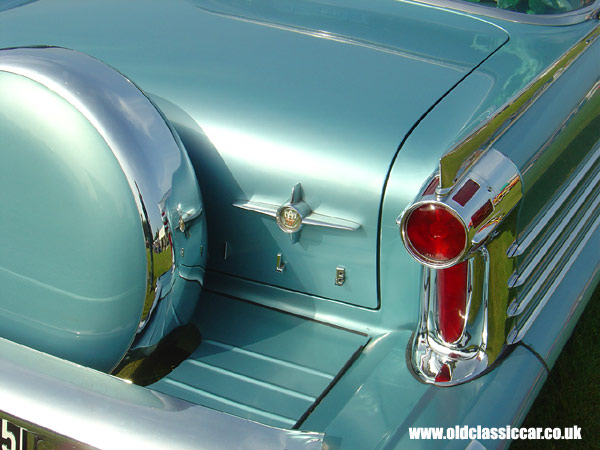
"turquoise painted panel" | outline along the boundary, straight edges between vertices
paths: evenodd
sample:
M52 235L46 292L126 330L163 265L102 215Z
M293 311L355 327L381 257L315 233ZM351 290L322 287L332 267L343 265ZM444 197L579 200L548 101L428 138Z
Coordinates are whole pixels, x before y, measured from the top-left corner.
M291 429L296 421L292 418L288 417L261 409L242 404L236 400L230 400L224 396L218 395L203 389L192 386L189 384L174 380L171 378L164 378L160 384L151 385L151 388L161 393L218 411L222 411L244 419L249 419L259 423L284 429ZM292 411L290 415L295 414Z
M584 23L569 27L531 27L527 25L498 21L511 35L511 39L448 94L418 125L403 144L396 157L386 186L381 218L380 283L382 304L392 304L403 295L405 308L398 312L406 322L417 322L420 286L415 283L406 284L406 280L420 279L420 265L409 256L402 243L396 218L414 200L428 176L438 169L439 157L454 147L490 118L493 112L509 102L537 76L590 31L596 23ZM549 132L544 123L536 123L534 117L520 128L518 133L511 136L511 145L501 146L517 163L521 169L540 147L526 143L541 139L539 133L529 135L528 127Z
M231 3L208 5L188 1L104 2L82 4L64 0L38 2L0 16L0 45L50 44L74 48L98 58L130 77L155 99L179 132L197 169L206 204L209 269L326 298L377 309L377 251L380 197L390 163L404 136L433 103L508 38L501 28L465 15L405 2L325 2L305 3L302 15L294 14L289 2L278 5L257 2L253 13ZM249 200L281 205L290 199L292 186L301 181L307 203L318 213L351 220L363 226L354 232L304 227L299 243L293 244L271 218L231 207L234 202ZM342 287L333 284L337 265L346 267L347 281ZM275 271L276 254L281 252L288 265L283 274ZM64 32L57 34L51 23L59 21ZM359 20L367 21L369 26L356 27ZM107 33L105 23L111 23L111 33ZM225 241L229 251L225 260Z
M203 339L198 349L168 376L151 386L151 388L189 401L275 426L290 428L302 417L334 380L336 376L359 349L368 342L368 337L303 318L242 301L212 294L204 294L196 315L196 323L202 334Z
M2 287L0 311L0 336L102 370L110 370L120 359L132 340L139 322L146 285L146 254L139 216L127 181L112 151L96 130L75 108L46 88L26 78L0 72L0 132L3 154L0 182L0 203L3 209L2 246L0 253L0 283Z
M89 444L84 448L119 448L155 450L212 450L216 449L239 450L254 448L265 450L322 450L322 434L278 429L190 403L124 381L119 379L33 350L0 338L0 396L2 400L1 418L25 418L21 425L43 437L46 444L55 441L55 434L69 438L69 442L60 441L59 447L82 448L78 443Z
M5 11L11 9L16 8L27 5L28 4L36 1L38 0L4 0L0 6L0 11Z
M451 427L467 425L473 427L504 427L508 424L518 425L523 419L546 377L545 368L534 355L523 347L517 347L500 366L493 371L468 383L450 388L443 388L422 384L410 372L405 363L406 344L410 337L410 332L399 332L380 336L369 343L361 357L321 403L302 426L303 430L321 430L325 432L325 442L329 449L357 450L378 449L434 449L439 448L464 449L470 440L445 441L427 440L410 440L409 427ZM494 448L508 442L496 441L484 441L485 448Z
M540 218L535 216L560 193L564 185L580 163L585 160L600 140L600 96L597 92L597 84L600 80L600 41L597 41L578 58L523 116L496 144L496 148L509 156L521 170L525 197L521 207L519 219L519 231L523 231L528 226L532 227Z
M403 2L378 2L367 15L364 2L306 3L302 16L288 10L290 2L251 13L232 3L209 11L197 2L103 2L84 4L58 0L33 3L0 15L0 45L53 44L79 49L113 65L141 85L161 107L183 138L199 175L207 202L210 286L287 312L212 294L203 295L196 322L205 340L191 358L153 388L197 403L288 429L299 419L362 344L370 344L303 424L303 429L326 431L328 448L404 448L415 444L408 437L408 426L503 425L520 422L545 377L545 369L532 353L520 346L494 371L462 386L442 389L418 383L406 365L406 348L418 315L420 268L402 249L395 220L436 166L439 156L480 124L589 30L590 24L562 28L540 27L533 34L520 25L502 24L515 36L449 93L411 132L413 124L449 89L507 39L507 34L495 25L462 15ZM69 179L94 170L65 165L64 151L77 163L77 145L64 149L61 130L39 136L44 129L38 122L17 121L4 113L0 131L15 148L35 149L40 142L55 150L35 153L43 165L9 171L0 193L8 192L9 251L20 270L36 269L43 277L56 271L47 261L76 262L73 272L84 266L101 269L89 286L137 288L143 279L121 279L133 269L144 269L144 250L133 236L133 217L99 214L110 208L82 204L77 192L85 183ZM234 201L251 200L279 204L289 199L292 184L302 181L307 202L319 212L360 222L363 228L354 233L305 228L300 243L292 244L270 219L230 207ZM561 315L551 323L562 334L552 343L535 326L525 340L551 361L572 327L561 319L578 316L578 302L547 307L542 314ZM79 246L54 248L26 260L18 249L43 249L61 232L70 240L86 239L86 253ZM56 304L35 285L25 289L15 283L13 292L33 297L41 315ZM178 325L178 305L163 302L163 313L149 335ZM27 202L15 202L28 178L45 180L50 189L37 190ZM104 195L125 198L124 180L115 175ZM348 281L341 288L332 284L336 265L346 266ZM81 127L87 147L106 149L89 128ZM275 255L280 250L289 265L283 273L275 272ZM104 159L91 167L113 175L121 173ZM6 93L1 111L18 111L19 104ZM365 336L316 322L310 318L366 332ZM109 321L90 307L76 315ZM30 242L29 235L42 229L52 239ZM183 262L198 263L198 254L184 254ZM362 29L355 24L363 17L375 25ZM109 230L119 234L116 239L97 239ZM16 166L22 154L14 151L8 161ZM190 315L193 303L182 304L182 315ZM53 215L59 197L62 216ZM438 442L422 442L424 448L436 448ZM35 95L35 111L39 111L41 94ZM448 446L464 448L466 442L451 442ZM586 273L597 281L596 266ZM63 122L79 127L75 116ZM380 273L381 302L376 296ZM128 254L110 253L116 246ZM386 185L385 200L381 205L382 186ZM36 340L48 337L37 329ZM525 162L531 154L516 154ZM59 19L63 30L55 34Z
M286 385L289 389L313 398L313 401L321 393L334 378L335 374L327 373L277 358L260 354L256 352L208 339L205 339L201 347L195 352L193 357L216 367L235 372L252 373L254 377L275 385Z
M366 336L348 331L287 313L280 312L240 300L234 300L224 296L208 295L203 297L198 308L195 322L205 339L209 339L242 348L284 361L288 361L331 376L336 375L339 370L350 358L356 349L367 341ZM316 354L328 355L319 359Z
M314 403L315 398L299 394L292 390L268 383L249 375L226 371L210 365L196 359L188 359L163 381L169 388L163 392L185 399L189 399L179 391L171 388L183 385L186 391L190 390L195 403L204 405L202 398L206 397L219 405L218 410L233 413L271 425L282 425L269 421L269 415L284 423L286 428L292 428L297 419ZM230 411L228 407L232 403L246 413L239 413L234 410ZM160 391L161 384L151 386ZM259 413L263 410L266 414Z

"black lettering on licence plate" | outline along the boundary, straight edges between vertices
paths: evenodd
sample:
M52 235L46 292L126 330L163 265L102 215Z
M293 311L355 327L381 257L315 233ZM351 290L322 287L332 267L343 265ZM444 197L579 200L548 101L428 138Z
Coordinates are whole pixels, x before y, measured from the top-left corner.
M0 436L0 448L3 450L27 450L27 431L24 429L4 419L1 419Z

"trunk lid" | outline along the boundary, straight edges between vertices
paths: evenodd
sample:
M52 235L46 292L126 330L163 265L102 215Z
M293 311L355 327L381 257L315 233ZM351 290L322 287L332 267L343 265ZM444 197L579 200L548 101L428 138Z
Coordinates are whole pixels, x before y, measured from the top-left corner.
M450 89L509 38L505 32L493 24L459 13L409 2L393 1L285 1L281 2L199 1L144 2L43 0L5 11L0 16L0 46L55 45L85 52L109 64L131 78L156 101L179 132L194 163L205 200L208 229L209 270L367 308L378 308L378 241L381 194L390 168L400 144L416 122ZM361 224L355 231L305 225L296 243L280 230L273 217L234 207L233 203L253 202L278 206L290 201L293 186L301 182L304 202L316 213ZM334 283L337 268L344 268L346 278L342 286ZM283 271L276 270L278 253L285 264Z

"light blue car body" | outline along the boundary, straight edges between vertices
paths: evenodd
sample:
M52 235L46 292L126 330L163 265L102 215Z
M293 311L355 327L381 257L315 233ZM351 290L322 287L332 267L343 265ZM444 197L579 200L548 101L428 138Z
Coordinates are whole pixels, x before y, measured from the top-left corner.
M520 173L524 194L515 220L520 231L535 223L575 168L600 148L600 47L597 16L564 25L519 23L497 17L407 1L255 2L181 0L111 1L6 1L0 4L0 49L57 47L89 56L130 79L158 109L184 149L168 174L173 188L199 185L188 200L203 212L191 236L173 231L173 268L163 285L164 297L151 308L157 318L140 333L147 283L147 255L131 185L98 130L44 85L3 70L0 50L0 129L5 147L0 199L5 210L0 275L3 291L0 295L0 391L12 399L0 411L29 430L44 429L96 448L110 448L117 442L185 448L322 448L338 449L464 448L475 443L468 440L410 440L409 427L518 426L523 420L600 278L600 233L591 227L582 246L575 243L560 282L547 286L535 319L515 318L520 335L485 374L458 386L442 387L419 382L406 358L419 320L423 269L405 250L395 219L411 204L445 155L485 124L566 54L587 39L585 50L494 143L494 148L511 160ZM204 340L188 361L148 388L132 385L9 342L16 342L107 373L114 370L130 347L148 348L187 320L199 328ZM248 202L278 206L290 201L296 183L313 212L360 225L355 231L304 225L297 242L281 231L273 217L233 205ZM50 415L33 414L31 409L57 402L57 391L82 400L64 407L86 416L88 423L110 422L112 442L82 426L74 428ZM574 144L556 144L562 131L579 112L583 139ZM507 440L479 440L487 448L505 448ZM48 390L27 391L42 373ZM119 411L138 413L129 423L118 423ZM180 202L164 207L173 225ZM62 117L44 115L44 107L65 112ZM169 436L169 421L176 422L181 417L175 436ZM339 267L346 275L341 286L334 282ZM286 268L276 271L278 253ZM32 96L27 102L13 92ZM515 264L526 265L526 253Z

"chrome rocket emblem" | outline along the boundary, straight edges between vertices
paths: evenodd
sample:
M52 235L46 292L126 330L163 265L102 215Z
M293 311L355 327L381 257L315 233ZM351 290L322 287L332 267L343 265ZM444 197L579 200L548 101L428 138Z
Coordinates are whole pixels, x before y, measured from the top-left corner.
M243 209L274 217L278 226L281 230L289 235L293 243L298 242L301 230L304 225L311 225L343 230L348 230L353 231L359 229L361 225L351 221L323 215L313 212L309 205L303 200L303 190L301 184L297 183L292 190L290 201L280 206L269 204L249 201L233 203L233 206Z
M282 231L291 235L292 242L296 242L299 238L299 233L307 217L312 214L312 209L303 201L303 190L301 184L297 183L292 190L290 202L287 203L277 208L275 216L277 224Z

